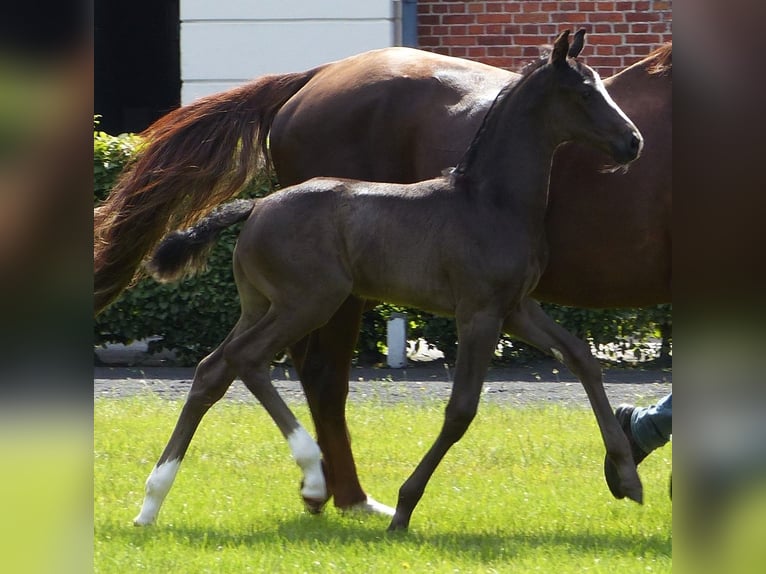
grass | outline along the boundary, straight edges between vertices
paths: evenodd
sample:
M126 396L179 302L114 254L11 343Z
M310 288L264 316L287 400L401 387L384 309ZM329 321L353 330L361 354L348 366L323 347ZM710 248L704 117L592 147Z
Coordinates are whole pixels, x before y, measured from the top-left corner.
M356 572L671 572L671 505L667 495L671 452L670 445L649 457L640 467L645 489L645 505L612 499L601 474L603 452L594 418L589 410L551 406L512 408L484 404L466 436L455 445L435 473L406 533L385 534L388 518L348 516L329 506L320 517L305 514L297 492L300 473L275 426L258 404L220 403L204 418L155 526L137 529L131 525L142 501L144 482L170 434L182 403L149 396L131 399L99 399L95 403L94 560L95 572ZM372 401L349 406L349 420L360 478L372 496L383 502L394 505L398 489L437 434L442 418L443 404L383 406ZM294 411L308 425L308 411L301 406Z

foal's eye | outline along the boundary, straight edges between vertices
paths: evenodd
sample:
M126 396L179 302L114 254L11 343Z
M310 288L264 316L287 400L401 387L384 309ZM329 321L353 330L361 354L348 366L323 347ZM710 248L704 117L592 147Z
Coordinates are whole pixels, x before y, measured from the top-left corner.
M586 100L590 98L593 94L593 90L589 89L588 89L581 91L581 96L583 100Z

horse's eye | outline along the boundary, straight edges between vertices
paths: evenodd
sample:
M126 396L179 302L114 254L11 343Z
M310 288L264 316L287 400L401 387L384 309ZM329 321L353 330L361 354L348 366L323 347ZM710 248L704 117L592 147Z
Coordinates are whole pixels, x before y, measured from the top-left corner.
M586 100L590 98L593 94L593 90L591 89L586 89L581 92L581 95L582 99Z

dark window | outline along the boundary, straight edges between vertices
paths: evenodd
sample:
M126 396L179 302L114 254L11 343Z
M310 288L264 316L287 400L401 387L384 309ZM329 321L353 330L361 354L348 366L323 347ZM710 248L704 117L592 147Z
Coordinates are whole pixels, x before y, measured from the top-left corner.
M95 62L95 113L101 115L99 128L111 134L142 131L155 120L180 104L180 78L179 1L131 0L130 2L114 1L96 3L94 20Z

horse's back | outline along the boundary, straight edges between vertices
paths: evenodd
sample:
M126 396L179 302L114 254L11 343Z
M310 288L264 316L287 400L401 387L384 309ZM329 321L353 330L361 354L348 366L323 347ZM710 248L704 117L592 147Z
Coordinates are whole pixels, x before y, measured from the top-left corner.
M438 176L445 167L453 165L468 146L484 115L499 91L516 74L474 62L407 48L386 48L365 53L330 64L283 106L273 123L270 137L272 156L281 183L289 185L319 175L375 181L409 183Z

